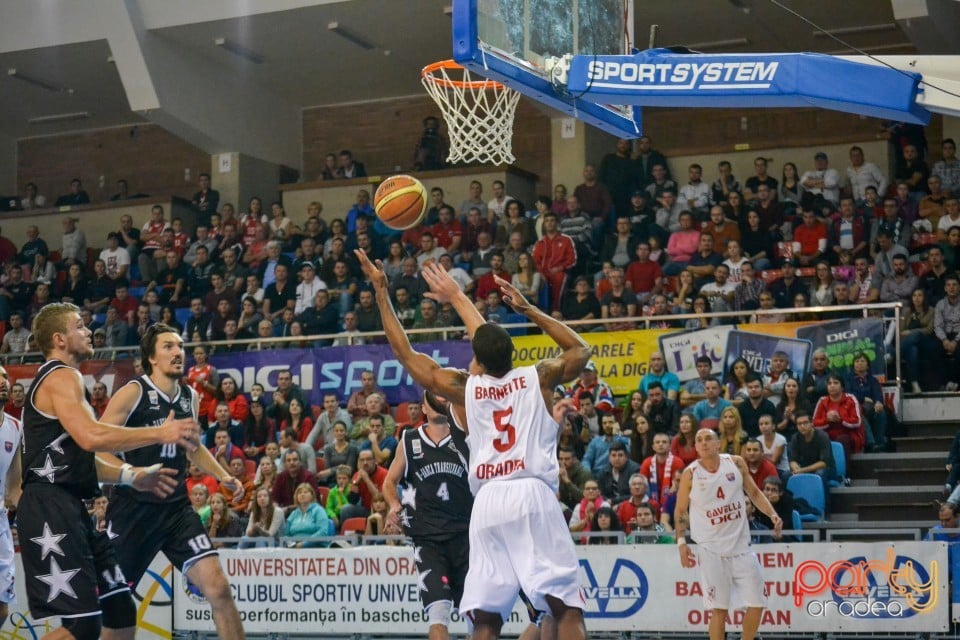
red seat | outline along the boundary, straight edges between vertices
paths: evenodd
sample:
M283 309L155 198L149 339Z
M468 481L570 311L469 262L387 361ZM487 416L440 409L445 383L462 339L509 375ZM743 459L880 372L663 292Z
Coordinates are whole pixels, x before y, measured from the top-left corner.
M924 262L915 262L911 263L911 267L913 272L917 277L921 277L930 270L930 268L927 262L923 261Z
M768 285L782 278L782 270L770 269L772 270L766 270L761 273L761 276L765 284Z
M257 470L257 464L254 460L246 459L245 464L246 473L249 478L254 478L256 474Z
M311 405L311 411L314 424L315 423L323 411L323 407L321 406Z
M674 293L677 291L679 280L679 276L668 276L664 278L664 293Z
M400 402L393 411L393 416L397 425L407 424L410 421L407 402Z
M319 486L317 492L318 497L318 501L321 506L325 507L330 492L330 488L325 486Z
M364 533L366 529L366 517L355 517L353 518L349 518L341 524L341 534L347 534L353 532Z

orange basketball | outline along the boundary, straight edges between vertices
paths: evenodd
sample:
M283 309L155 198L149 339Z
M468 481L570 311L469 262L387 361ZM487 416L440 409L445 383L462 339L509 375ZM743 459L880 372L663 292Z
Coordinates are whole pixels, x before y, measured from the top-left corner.
M374 208L379 219L386 225L395 230L406 230L419 224L424 216L427 206L427 191L422 183L415 178L405 175L398 175L387 178L377 189L374 199Z

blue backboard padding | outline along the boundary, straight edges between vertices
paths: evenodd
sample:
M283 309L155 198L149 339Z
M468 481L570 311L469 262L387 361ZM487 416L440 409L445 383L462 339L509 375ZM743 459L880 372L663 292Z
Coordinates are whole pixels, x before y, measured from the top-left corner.
M498 81L528 97L619 137L636 138L642 134L640 107L633 107L633 118L628 118L603 107L597 103L609 103L614 101L595 101L566 97L558 94L551 83L535 73L494 55L485 55L478 43L477 0L454 0L452 7L453 57L455 61L476 74Z
M574 56L569 73L568 89L584 101L652 106L703 107L785 107L812 106L925 125L930 121L930 112L916 103L921 78L919 74L859 63L820 54L678 54L666 49L652 49L628 56Z

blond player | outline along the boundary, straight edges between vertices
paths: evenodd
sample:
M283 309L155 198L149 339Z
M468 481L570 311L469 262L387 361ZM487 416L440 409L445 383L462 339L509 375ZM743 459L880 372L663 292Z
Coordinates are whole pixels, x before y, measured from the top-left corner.
M745 462L738 456L720 454L719 436L711 429L699 429L695 439L698 458L685 469L681 477L675 512L676 533L682 566L689 568L699 563L706 609L713 609L709 627L710 640L724 640L726 615L731 603L731 592L735 586L747 607L742 633L743 640L754 640L766 602L760 563L749 548L750 540L745 493L759 509L770 517L777 535L782 530L782 521L766 497L752 480ZM688 528L697 545L695 554L685 538Z

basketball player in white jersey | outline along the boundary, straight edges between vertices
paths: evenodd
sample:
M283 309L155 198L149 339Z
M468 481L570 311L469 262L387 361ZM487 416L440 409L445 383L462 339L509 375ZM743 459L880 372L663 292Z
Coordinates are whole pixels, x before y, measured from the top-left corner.
M713 610L709 625L709 640L724 640L725 624L734 586L747 607L742 627L742 640L754 640L766 602L760 564L749 548L750 537L745 493L758 509L769 516L774 525L775 534L780 534L782 522L771 504L752 479L742 457L720 453L720 442L715 431L705 428L698 431L695 438L698 459L686 467L681 476L675 512L676 533L682 567L688 568L699 565L706 609ZM696 552L689 546L685 537L688 527L697 545Z
M14 582L15 578L15 563L14 546L6 507L17 505L21 492L21 480L20 449L22 426L19 420L3 412L2 407L8 401L10 385L7 371L0 365L0 486L5 504L4 508L0 509L0 626L2 628L8 616L8 605L15 600Z
M535 308L509 283L497 277L505 302L524 315L560 346L562 354L533 366L513 368L513 343L506 331L497 325L485 323L470 300L441 266L426 262L421 272L432 291L425 295L441 303L450 302L466 325L474 355L469 372L443 367L427 355L414 351L393 309L382 265L374 265L361 250L355 252L366 277L374 286L384 330L398 360L418 384L452 402L454 422L464 431L469 424L467 440L470 450L469 483L476 496L469 528L469 568L460 609L472 616L475 640L498 638L504 620L509 616L521 587L537 610L551 612L559 640L581 640L586 637L578 578L578 560L556 496L560 477L556 453L559 424L552 418L552 389L578 377L592 354L589 346L570 328Z

